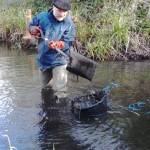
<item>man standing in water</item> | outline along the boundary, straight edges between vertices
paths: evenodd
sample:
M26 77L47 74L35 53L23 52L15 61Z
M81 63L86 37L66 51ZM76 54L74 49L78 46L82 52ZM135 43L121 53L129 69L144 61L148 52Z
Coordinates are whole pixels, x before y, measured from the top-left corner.
M62 55L55 50L55 47L57 47L61 50L66 54L68 55L69 54L69 50L75 38L75 27L73 22L69 16L69 11L71 7L69 0L54 0L52 9L48 12L41 12L35 16L29 26L29 30L31 34L38 38L38 52L37 61L41 71L42 86L43 88L50 87L55 91L55 94L57 98L63 98L67 96L67 86L66 88L67 80L67 72L66 68L67 64L67 59ZM40 38L40 31L41 29L44 35L49 41L50 42L46 42L44 39Z

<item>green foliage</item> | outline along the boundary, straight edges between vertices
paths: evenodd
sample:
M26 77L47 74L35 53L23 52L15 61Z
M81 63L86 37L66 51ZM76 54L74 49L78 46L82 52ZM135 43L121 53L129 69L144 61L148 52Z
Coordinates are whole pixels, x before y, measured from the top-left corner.
M2 0L0 0L0 6L2 6L4 1Z
M27 5L31 8L29 9L32 9L32 13L33 15L39 12L43 11L47 11L52 8L52 0L29 0Z
M100 60L105 60L109 54L110 50L113 49L119 53L123 51L127 51L129 44L134 44L130 39L133 34L137 34L142 33L142 37L143 35L145 39L145 42L148 37L149 32L150 34L150 20L147 19L145 10L141 9L139 10L143 12L143 14L140 12L137 14L133 11L132 6L133 1L129 0L123 1L98 0L88 1L84 1L78 0L77 2L73 2L73 15L78 18L78 22L76 23L77 35L77 39L83 44L81 45L86 45L86 47L90 55L93 57L94 53L95 54L102 59ZM142 15L142 17L139 16ZM138 21L136 20L139 19Z
M144 7L143 5L140 5L138 8L136 15L137 17L137 24L139 29L140 27L141 31L146 31L150 32L150 19L147 19L148 7Z
M1 7L0 20L0 26L7 30L11 31L9 32L14 32L15 30L18 31L25 31L25 6L22 4L17 3L17 4L12 5L8 6L3 6Z
M32 15L40 11L49 11L47 10L51 7L51 3L53 3L49 0L29 0L25 3L22 2L18 3L14 3L8 4L4 3L4 0L0 0L0 4L2 4L0 8L0 26L4 28L3 29L7 31L10 35L15 32L25 32L26 30L26 22L25 13L27 8L28 8L32 9Z
M114 52L118 53L129 50L128 49L131 45L136 47L140 43L140 39L142 38L142 44L147 44L150 39L149 35L150 33L150 21L147 17L148 7L144 5L139 5L137 12L134 12L132 6L133 0L121 0L117 1L111 0L71 0L72 6L71 15L75 21L76 29L76 38L88 52L89 57L95 58L95 54L101 61L107 59L109 55L111 50L116 51ZM32 11L32 16L41 11L48 11L52 6L52 0L29 0L25 3L16 3L12 5L6 6L1 6L0 21L0 25L11 32L14 32L14 30L20 30L25 31L25 10L29 7ZM140 37L139 39L134 40L133 37ZM4 0L0 0L0 4L3 4Z

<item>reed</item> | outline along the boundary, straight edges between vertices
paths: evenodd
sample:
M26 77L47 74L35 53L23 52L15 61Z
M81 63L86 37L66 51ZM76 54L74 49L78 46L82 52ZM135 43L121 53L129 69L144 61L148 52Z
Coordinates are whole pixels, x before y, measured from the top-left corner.
M23 32L24 34L25 30L25 8L26 8L24 4L14 3L16 4L10 5L5 5L1 6L0 11L1 9L0 18L1 18L0 21L0 26L4 28L3 29L7 31L7 36L8 34L10 35L15 32Z
M81 45L86 45L86 47L89 53L92 57L95 53L101 60L105 60L109 57L110 51L115 51L115 53L119 53L124 51L127 52L130 46L132 46L136 48L136 45L144 42L145 46L149 40L148 36L150 32L150 22L146 17L146 13L140 16L141 13L139 9L137 13L133 12L132 5L133 1L131 0L122 1L104 0L99 0L87 1L89 0L82 2L84 1L73 2L74 9L73 10L73 14L77 19L78 20L76 24L77 34L77 39L83 44ZM138 40L138 44L132 39L133 35L140 35L138 34L142 35L142 42L141 40L141 36ZM143 13L147 10L142 10Z
M146 45L150 45L150 21L147 17L148 10L147 6L139 5L136 13L132 6L134 0L77 0L75 1L71 0L72 5L72 9L70 13L75 22L76 30L76 37L77 41L79 41L82 46L82 48L87 50L88 56L94 59L102 60L106 60L113 56L113 60L118 53L127 52L132 46L136 50L140 44ZM52 0L29 0L25 3L16 3L9 5L5 6L1 5L0 10L1 10L0 17L0 26L6 29L7 33L13 33L17 31L25 33L25 11L28 7L32 9L32 16L41 11L47 11L51 8L52 4ZM4 0L0 0L0 4L2 5Z

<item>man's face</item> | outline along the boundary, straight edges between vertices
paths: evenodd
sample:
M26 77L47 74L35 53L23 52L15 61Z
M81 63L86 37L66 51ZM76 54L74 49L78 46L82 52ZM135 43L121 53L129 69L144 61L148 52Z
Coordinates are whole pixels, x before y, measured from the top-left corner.
M54 6L53 7L53 13L55 17L58 21L61 21L65 19L68 13L68 11L66 10L60 9Z

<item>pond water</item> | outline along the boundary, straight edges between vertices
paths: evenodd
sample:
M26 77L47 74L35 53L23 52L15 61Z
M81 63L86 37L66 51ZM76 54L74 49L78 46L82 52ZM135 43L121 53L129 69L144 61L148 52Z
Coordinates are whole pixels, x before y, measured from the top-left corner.
M109 111L105 117L101 118L88 119L88 118L81 119L74 116L71 111L70 101L68 99L64 100L57 104L51 95L51 91L41 91L39 71L36 62L36 52L31 50L8 49L4 44L0 44L0 150L9 150L11 146L19 150L49 150L54 148L57 150L133 150L146 150L150 149L150 131L149 127L150 121L150 114L144 115L138 115L125 109L129 104L133 104L139 101L146 101L150 100L150 61L136 62L103 62L99 64L92 82L79 78L78 83L75 76L69 74L68 81L68 92L70 98L87 92L92 89L101 90L108 84L111 82L117 83L121 86L109 89L108 101L113 107L113 109Z

